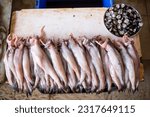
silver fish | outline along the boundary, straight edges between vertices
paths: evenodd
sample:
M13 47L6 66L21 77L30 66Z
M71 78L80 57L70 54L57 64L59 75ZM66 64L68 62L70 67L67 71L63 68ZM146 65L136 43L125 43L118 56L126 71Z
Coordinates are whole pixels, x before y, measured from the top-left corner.
M9 67L8 61L8 57L9 51L8 49L5 53L4 57L4 61L3 59L6 73L6 75L8 82L13 89L16 89L17 87L15 83L14 85L14 77Z
M19 84L21 92L23 89L23 85L24 79L23 68L22 64L23 56L23 51L24 45L25 44L21 43L18 48L16 48L14 56L14 60L13 61L15 66L16 74L19 80Z
M118 50L114 50L116 49L111 45L110 44L109 42L108 44L108 39L105 39L103 43L102 41L102 45L100 42L99 45L101 45L102 48L106 49L109 59L109 60L113 67L116 73L116 74L120 81L122 86L124 86L124 73L123 64L121 60L121 58L117 51Z
M90 59L92 59L87 49L86 54L87 60L89 64L91 71L91 77L92 75L91 80L91 85L92 83L91 92L92 92L96 91L99 86L99 80L97 76L96 71L94 67L94 66L91 61L93 61ZM87 46L86 44L85 48Z
M116 47L120 50L120 53L122 57L125 67L126 68L128 72L128 76L131 83L132 89L134 92L135 88L135 84L136 80L135 73L134 63L132 59L129 55L127 51L123 45L124 44L122 44L119 42L114 42L116 43Z
M50 62L48 59L48 58L45 53L41 48L39 44L39 42L37 38L33 37L33 38L29 40L31 45L30 49L31 51L32 57L35 59L33 59L38 66L45 72L43 73L50 75L52 79L56 82L59 88L60 89L64 88L63 87L58 76L57 75Z
M107 88L108 92L110 92L112 87L112 79L110 75L109 68L109 60L106 50L105 51L102 47L101 50L103 64L105 75L107 84Z
M125 45L129 54L133 60L135 68L136 80L136 87L137 89L139 84L140 78L140 58L136 49L134 45L133 39L128 37L125 35L123 37L124 46Z
M23 69L24 77L26 81L27 85L31 92L32 90L31 91L32 87L31 85L35 84L33 82L33 80L31 74L30 60L29 55L29 51L27 47L24 47L23 54L23 63L22 61L23 65Z
M65 43L64 41L62 42L61 51L62 55L65 60L66 60L67 64L69 64L69 67L73 68L71 69L74 70L75 73L79 81L80 79L80 74L77 62L76 61L73 54L72 53L70 49L69 51L69 49Z
M46 47L48 50L50 54L52 63L56 72L61 79L64 83L65 87L69 86L68 85L68 80L66 76L65 69L64 71L63 63L61 59L60 55L58 51L54 45L52 41L48 41L50 42L47 42Z
M69 41L69 47L73 53L74 57L75 55L76 60L82 71L81 70L81 75L80 82L77 84L82 84L82 83L85 79L86 74L88 77L91 77L91 72L88 64L87 61L85 54L85 50L77 43L79 42L76 42L74 37L72 35L71 38Z

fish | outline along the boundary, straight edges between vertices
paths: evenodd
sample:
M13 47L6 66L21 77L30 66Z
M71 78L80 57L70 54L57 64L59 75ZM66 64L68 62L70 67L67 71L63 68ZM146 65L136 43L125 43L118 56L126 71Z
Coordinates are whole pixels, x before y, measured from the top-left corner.
M56 87L53 79L51 78L49 79L50 83L50 87L49 91L50 95L51 93L55 93L55 90L57 90L57 87Z
M68 71L67 69L68 73L67 72L68 80L68 84L71 89L72 92L77 92L75 91L77 82L76 76L74 71L70 65L71 64L67 64L67 67Z
M43 70L34 62L34 69L35 79L34 83L35 81L33 88L34 89L37 87L40 81L41 77L45 77L43 76L45 75Z
M23 57L23 53L24 43L21 42L21 39L17 39L19 38L17 36L15 42L16 40L16 48L14 56L14 60L13 60L16 72L17 78L18 76L19 82L20 90L23 91L23 85L24 79L23 68L22 63Z
M131 83L132 89L134 91L136 87L135 85L136 79L135 72L134 63L132 59L128 53L126 49L123 45L122 43L116 41L115 44L116 46L119 50L123 60L125 68L126 68L128 72L128 76Z
M29 55L29 51L27 47L24 47L23 52L23 59L22 63L23 67L23 71L24 77L26 81L26 83L31 93L32 91L32 85L34 84L31 73L30 60Z
M51 41L50 41L46 43L46 47L48 50L50 54L51 58L52 64L57 74L63 82L66 88L67 86L68 88L68 80L66 76L65 70L64 69L62 60L58 51L54 45L55 44Z
M86 50L86 54L87 60L89 64L91 71L91 77L92 75L91 80L91 84L92 84L91 88L91 92L92 92L96 91L99 86L99 80L97 76L96 71L93 64L92 65L91 59L92 59L88 50ZM86 44L85 48L87 46Z
M114 68L113 66L109 61L109 69L110 75L112 79L112 80L117 87L119 92L122 88L122 86L120 80L118 78Z
M101 55L97 47L91 42L90 43L90 47L89 45L90 49L89 47L89 52L91 56L91 61L93 64L96 71L96 73L99 79L99 86L98 90L101 91L103 91L104 90L106 85L106 81L104 72L102 60Z
M8 45L8 48L4 57L6 73L6 77L8 74L8 77L11 79L9 80L8 78L8 82L11 84L12 87L12 81L15 83L13 84L17 86L13 86L15 90L19 91L18 90L19 81L16 75L15 67L12 61L13 61L14 57L15 48L13 47L14 45L15 38L13 34L11 38L11 36L10 33L7 37L6 41ZM8 68L6 68L7 65ZM10 71L11 72L8 71L9 69Z
M35 82L34 80L35 83L34 84L33 89L38 88L41 93L44 93L49 92L49 79L50 79L48 75L46 74L45 73L41 67L39 67L39 65L34 61L33 60L34 66Z
M39 40L37 38L33 37L30 39L29 38L29 42L31 46L30 47L31 52L32 56L34 59L33 59L36 64L45 72L43 73L50 75L50 76L57 84L59 89L63 89L63 87L58 76L57 75L56 71L55 71L50 62L48 59L47 55L45 53L42 49L39 44Z
M137 89L139 84L140 78L140 58L136 49L134 45L134 42L132 38L130 38L126 35L124 35L122 40L127 49L127 50L129 54L133 60L135 68L136 80L136 87Z
M31 93L29 88L28 88L26 80L24 80L23 85L23 90L27 97L29 96L27 95L32 95L32 91Z
M49 92L50 86L50 76L46 74L45 73L45 77L44 77L46 84L45 82L45 86L46 88L45 89L47 94Z
M66 42L69 43L67 41L63 41L61 47L61 51L60 49L63 58L64 58L67 63L68 65L69 63L69 69L71 67L73 71L74 71L76 76L77 76L78 82L80 79L80 74L78 65L73 54L69 48L67 47Z
M3 61L4 61L4 65L7 79L10 86L15 90L18 88L16 83L14 83L14 77L9 67L8 61L8 57L9 51L8 49L5 53Z
M98 42L99 45L106 50L109 58L109 60L112 65L113 66L117 76L119 79L122 86L123 88L125 84L124 79L124 73L123 64L120 56L116 49L113 47L111 43L110 44L108 39L103 37L102 41L103 40L105 41Z
M16 74L16 72L15 67L13 62L12 62L14 58L15 48L14 47L10 47L10 48L7 60L9 69L11 70L13 76L16 83L17 87L19 86L19 80Z
M80 70L81 77L79 82L78 85L82 84L82 83L85 79L86 77L84 76L88 75L86 76L91 77L91 73L90 68L87 61L85 54L85 51L79 44L71 34L71 39L69 39L69 47L73 53L74 56L77 62L80 67L81 71Z
M109 70L109 60L106 50L105 51L102 47L100 50L101 50L102 58L104 71L106 79L107 87L108 92L111 92L112 86L112 80Z

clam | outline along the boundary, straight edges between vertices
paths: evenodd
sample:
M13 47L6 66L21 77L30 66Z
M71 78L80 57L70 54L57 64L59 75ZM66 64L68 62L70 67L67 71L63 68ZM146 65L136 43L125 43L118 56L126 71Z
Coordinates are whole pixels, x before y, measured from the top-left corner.
M129 36L133 36L134 35L140 30L143 25L143 23L140 15L136 9L128 5L121 3L123 4L116 4L112 7L107 10L104 16L104 23L107 29L113 34L117 36L122 37L125 33Z

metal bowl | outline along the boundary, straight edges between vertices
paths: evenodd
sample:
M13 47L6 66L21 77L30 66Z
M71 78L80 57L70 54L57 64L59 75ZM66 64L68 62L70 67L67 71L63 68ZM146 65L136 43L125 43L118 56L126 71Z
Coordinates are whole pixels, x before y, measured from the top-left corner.
M109 32L110 32L116 36L121 37L125 34L126 34L130 37L138 33L143 25L142 19L141 16L138 11L134 8L128 5L122 3L120 4L116 4L111 7L107 9L104 15L104 23Z

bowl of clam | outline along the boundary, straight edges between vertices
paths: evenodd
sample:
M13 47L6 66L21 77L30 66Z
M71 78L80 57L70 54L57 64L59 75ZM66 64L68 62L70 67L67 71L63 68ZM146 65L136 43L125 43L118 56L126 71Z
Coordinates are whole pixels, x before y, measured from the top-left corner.
M133 7L129 5L127 5L123 3L119 4L116 4L111 7L107 9L104 15L104 23L109 32L110 32L116 36L119 37L121 37L126 34L127 36L131 37L138 33L143 25L142 19L141 16L137 10Z

